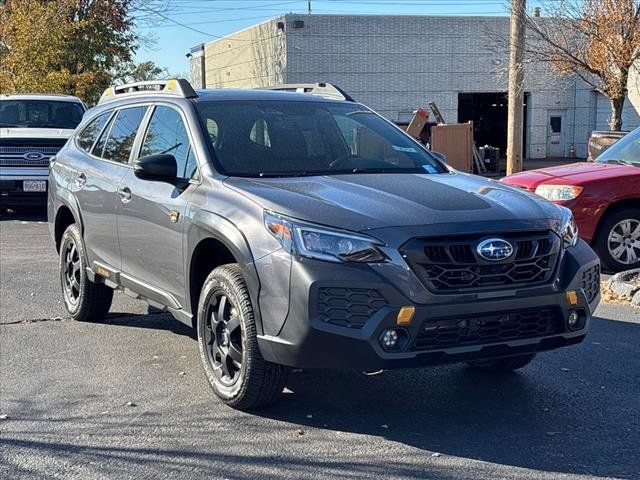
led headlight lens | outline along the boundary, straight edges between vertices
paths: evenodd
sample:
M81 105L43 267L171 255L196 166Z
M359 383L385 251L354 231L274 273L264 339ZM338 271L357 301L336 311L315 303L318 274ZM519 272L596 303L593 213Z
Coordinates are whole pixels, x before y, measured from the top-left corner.
M265 226L280 242L285 250L305 257L334 262L347 262L379 263L387 260L386 256L377 248L382 243L375 239L362 235L336 231L298 221L265 211Z
M558 233L563 241L564 248L573 247L578 243L579 237L578 227L571 211L564 207L558 207L562 209L562 218L558 225L557 233Z
M578 197L583 190L583 187L578 186L558 185L541 185L536 188L535 193L540 196L550 201L565 201L572 200Z

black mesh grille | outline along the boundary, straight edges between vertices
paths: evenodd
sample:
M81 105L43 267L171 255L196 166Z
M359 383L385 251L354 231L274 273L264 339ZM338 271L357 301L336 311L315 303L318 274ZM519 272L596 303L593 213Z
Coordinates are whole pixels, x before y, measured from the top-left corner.
M600 265L595 266L582 272L582 279L581 283L586 295L588 302L592 302L596 297L599 293L600 289Z
M477 315L466 317L459 317L435 321L424 321L414 343L415 350L427 350L463 346L496 343L513 340L534 338L559 333L563 330L563 319L560 309L550 307L539 309L514 312Z
M323 287L318 290L318 316L322 321L336 325L352 328L361 328L365 323L371 317L383 307L387 305L387 301L377 290L356 288L341 288L333 287L327 288Z
M435 239L415 239L405 244L401 250L413 270L430 291L446 293L479 290L487 288L506 288L513 285L543 283L549 281L555 267L560 247L558 237L549 232L544 233L511 235L500 236L511 243L515 252L506 260L493 262L480 258L476 251L478 245L485 237L478 236L469 238L456 237Z

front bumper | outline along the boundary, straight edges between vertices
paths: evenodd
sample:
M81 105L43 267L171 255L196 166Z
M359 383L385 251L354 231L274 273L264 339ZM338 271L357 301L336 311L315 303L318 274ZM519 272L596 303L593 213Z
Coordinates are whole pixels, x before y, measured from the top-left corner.
M23 168L19 169L3 168L0 174L0 207L38 207L46 205L47 201L48 179L48 168ZM39 192L25 192L23 187L25 180L46 181L46 187L45 191Z
M493 296L461 296L457 299L435 295L432 302L418 303L409 300L416 292L402 292L365 265L335 264L302 259L293 261L291 267L288 315L277 333L260 335L258 341L264 358L271 362L299 368L354 368L366 370L410 367L484 359L540 352L578 343L586 336L591 320L591 316L599 301L599 259L583 241L564 256L553 285L502 291ZM402 306L415 306L415 314L410 325L404 327L407 336L404 348L398 351L385 351L378 340L385 329L396 327L397 314ZM508 323L499 323L515 314L551 310L549 328L527 330L514 334L509 332ZM454 325L459 320L461 333L453 336L460 341L419 342L438 325ZM505 334L473 337L487 323L486 318L494 325L505 325ZM571 310L577 310L582 316L580 329L570 330L566 321ZM261 302L261 314L264 324L277 313L270 311L268 304ZM578 303L571 305L566 291L576 291ZM355 305L355 310L344 313ZM414 283L404 282L412 288Z

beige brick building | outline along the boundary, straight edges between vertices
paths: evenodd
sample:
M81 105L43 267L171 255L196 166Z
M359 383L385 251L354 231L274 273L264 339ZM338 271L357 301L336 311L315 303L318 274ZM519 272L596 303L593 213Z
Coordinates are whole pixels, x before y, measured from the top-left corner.
M366 104L393 121L401 123L408 121L414 109L434 100L448 122L474 120L478 144L488 143L503 148L506 129L507 51L496 42L497 37L506 37L509 26L507 17L463 17L288 14L272 19L193 49L191 53L192 79L196 85L211 88L252 88L284 83L329 82L339 85L358 101ZM573 144L578 157L586 157L586 140L593 129L606 129L610 112L608 101L582 82L573 78L560 78L546 65L527 66L525 77L526 105L525 145L527 158L566 156ZM637 73L630 83L630 93L624 114L624 127L627 131L640 125L640 96Z

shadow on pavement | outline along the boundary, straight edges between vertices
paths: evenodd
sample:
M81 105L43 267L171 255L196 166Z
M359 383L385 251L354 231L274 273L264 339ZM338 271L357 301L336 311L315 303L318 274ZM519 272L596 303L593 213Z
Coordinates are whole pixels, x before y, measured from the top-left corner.
M505 375L474 371L458 365L431 369L388 371L376 376L345 372L328 371L320 373L308 371L290 376L288 388L293 391L290 399L257 413L267 417L307 425L370 435L377 435L422 449L489 462L546 471L613 476L640 476L640 411L640 325L596 318L590 335L583 346L540 355L530 366L518 372ZM628 389L613 390L610 385L627 385Z
M0 222L5 221L47 221L47 212L46 207L24 207L26 208L14 209L8 209L0 208Z
M246 414L234 412L215 400L203 403L188 416L140 412L135 419L135 431L155 431L163 446L138 445L136 435L122 443L122 426L97 417L91 419L91 431L86 436L38 435L23 430L17 439L9 435L0 436L0 453L3 448L39 457L54 458L66 464L98 464L106 477L149 467L175 473L207 471L215 462L219 478L281 478L284 471L291 478L311 478L313 473L323 478L384 478L489 478L497 474L490 464L529 468L540 472L629 477L639 475L640 418L639 413L640 325L636 324L595 318L591 333L583 345L545 354L518 374L498 375L475 372L458 365L427 369L388 371L371 377L354 371L305 371L292 374L286 387L290 390L278 404ZM366 437L353 436L335 448L353 448L358 457L339 451L335 456L302 457L293 450L275 457L265 452L274 447L261 443L274 428L291 429L290 423L310 431L304 441L336 442L337 431L379 437L424 451L425 457L378 458L368 454ZM156 315L111 318L113 324L143 328L167 328L176 321ZM425 461L430 452L489 463L473 463L463 474L442 464ZM226 443L219 443L220 433L205 427L213 418L221 431L227 432L246 454L238 453ZM84 425L88 419L69 417L44 421ZM162 422L172 423L168 435L157 432ZM260 419L288 422L271 427ZM294 441L289 434L277 441ZM35 424L38 433L43 426Z

